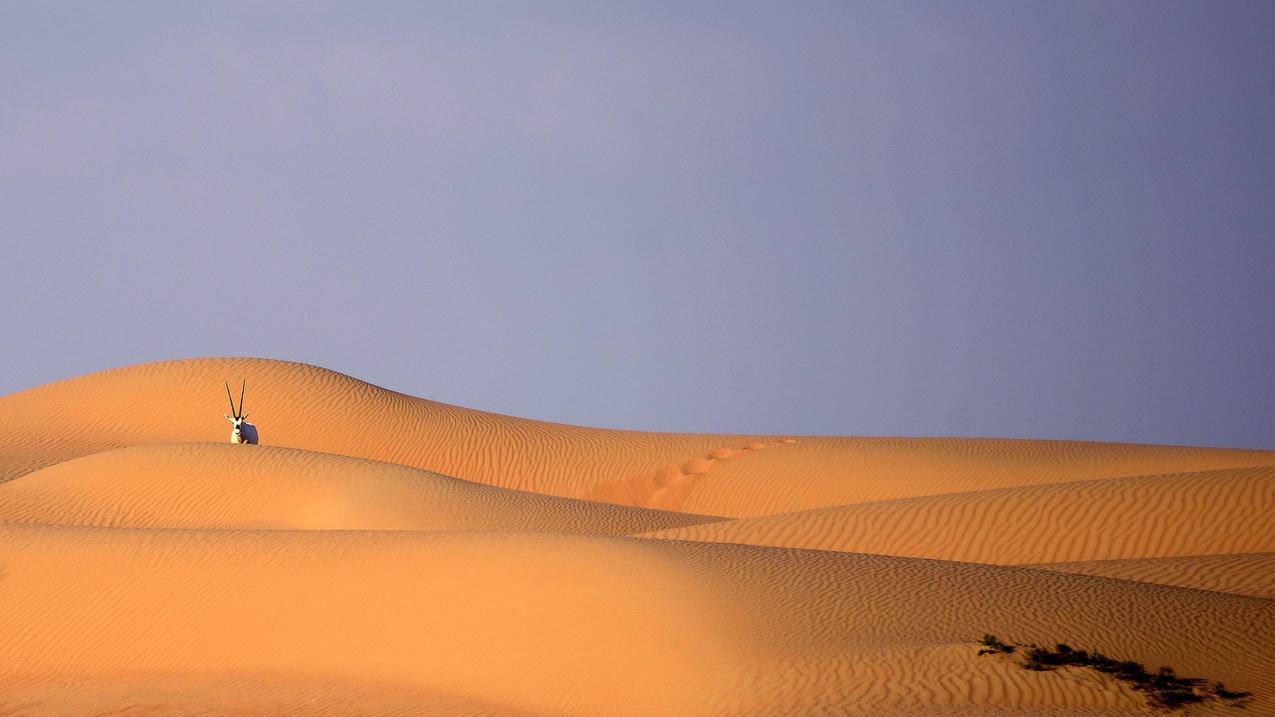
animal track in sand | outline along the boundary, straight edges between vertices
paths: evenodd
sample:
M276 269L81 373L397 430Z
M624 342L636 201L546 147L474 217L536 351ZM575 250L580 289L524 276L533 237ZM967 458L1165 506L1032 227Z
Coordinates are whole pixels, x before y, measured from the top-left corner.
M721 463L741 459L750 453L772 447L796 444L799 440L791 438L783 438L765 442L754 442L738 447L720 447L678 463L668 464L651 473L601 482L595 486L587 498L591 500L667 510L678 510L699 478L707 474Z

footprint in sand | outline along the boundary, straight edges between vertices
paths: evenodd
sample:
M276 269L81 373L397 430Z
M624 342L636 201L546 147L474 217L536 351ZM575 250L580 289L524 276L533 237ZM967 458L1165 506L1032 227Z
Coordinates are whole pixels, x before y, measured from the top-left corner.
M656 485L660 488L665 488L675 486L686 480L688 477L683 471L676 466L666 466L657 472L654 479Z
M683 503L699 477L708 474L717 464L741 458L749 452L761 450L774 446L797 444L797 439L786 438L776 440L770 443L756 442L737 448L721 447L709 450L706 455L694 457L678 464L667 465L651 473L598 485L591 495L593 499L639 506L675 510Z
M713 460L711 457L696 457L681 464L680 468L681 472L687 475L698 475L706 473L712 468Z

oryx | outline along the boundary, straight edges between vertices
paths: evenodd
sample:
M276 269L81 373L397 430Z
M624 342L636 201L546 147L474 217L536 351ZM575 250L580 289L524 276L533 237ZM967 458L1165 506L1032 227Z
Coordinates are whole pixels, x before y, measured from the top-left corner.
M233 444L259 444L259 437L256 426L245 421L247 414L243 413L244 395L246 388L246 379L241 387L241 396L238 410L235 406L228 382L225 385L233 416L229 415L224 416L234 425L229 441Z

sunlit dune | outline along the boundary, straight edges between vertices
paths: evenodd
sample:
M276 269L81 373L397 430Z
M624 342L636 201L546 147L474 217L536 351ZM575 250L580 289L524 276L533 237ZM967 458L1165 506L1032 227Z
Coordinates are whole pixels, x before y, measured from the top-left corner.
M767 450L715 465L680 507L691 512L747 517L875 501L1075 481L1257 466L1275 466L1275 452L1067 441L943 438L860 438L820 437L802 438L773 451Z
M1030 486L852 505L678 528L652 533L654 537L876 553L975 562L1010 564L1162 557L1214 553L1275 552L1275 466Z
M226 442L224 381L247 380L246 411L262 431L263 443L401 464L467 480L526 491L723 516L749 516L886 499L1065 481L1275 464L1275 452L1053 441L755 436L644 433L568 426L472 410L403 395L318 367L260 359L196 359L130 366L51 384L5 397L0 427L21 432L28 440L0 447L0 467L15 466L2 480L45 465L112 448L153 443Z
M619 534L687 525L713 518L526 493L465 481L399 465L270 446L241 447L227 443L145 445L105 451L55 464L0 485L0 522L116 527L398 530L487 530Z
M178 360L120 368L0 397L0 429L13 438L0 447L0 714L883 715L1119 715L1156 712L1146 694L1107 674L1075 668L1041 672L1023 669L1019 653L978 656L977 640L989 632L1014 643L1069 644L1249 693L1234 703L1210 698L1184 714L1275 715L1275 452L1034 440L665 434L578 427L481 412L399 394L320 367L259 359ZM261 446L229 445L224 383L247 379L246 410L260 430Z
M380 684L391 701L415 691L551 713L775 713L827 708L868 711L921 706L997 704L1131 708L1134 696L1050 674L1032 674L995 659L975 659L967 642L988 629L1022 641L1068 640L1244 685L1265 685L1275 667L1275 657L1263 649L1275 636L1275 606L1270 601L1043 571L827 552L527 533L418 533L323 531L174 531L15 527L0 530L6 561L6 589L0 597L0 621L9 680L32 695L51 685L107 674L179 687L194 674L225 682L257 673L326 674L355 692ZM262 688L290 691L287 681ZM193 702L209 697L194 687Z

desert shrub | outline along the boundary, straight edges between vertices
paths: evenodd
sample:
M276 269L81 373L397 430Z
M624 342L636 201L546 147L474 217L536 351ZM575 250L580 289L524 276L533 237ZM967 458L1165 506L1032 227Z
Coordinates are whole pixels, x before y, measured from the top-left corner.
M1091 657L1090 664L1096 669L1105 673L1114 673L1118 671L1119 667L1119 662L1102 654L1094 650Z
M1005 644L989 633L978 642L985 647L979 650L978 655L1013 652L1017 646L1026 648L1023 659L1019 664L1025 669L1036 671L1050 671L1063 667L1089 667L1131 684L1132 689L1146 693L1148 702L1154 707L1169 710L1177 709L1212 698L1233 701L1246 700L1252 693L1227 689L1221 682L1215 682L1210 686L1203 678L1179 677L1172 667L1160 666L1154 674L1150 674L1143 665L1135 661L1120 661L1096 651L1077 650L1065 643L1056 643L1052 649L1032 644Z
M1145 684L1150 678L1144 667L1140 663L1132 661L1124 661L1116 664L1115 669L1113 672L1117 678L1140 685Z
M979 656L991 654L1011 653L1015 651L1015 646L1007 644L999 640L995 635L989 634L985 634L978 642L984 647L977 652Z
M1238 700L1245 699L1251 696L1251 692L1237 691L1227 689L1224 684L1220 682L1216 682L1212 687L1213 693L1222 699L1233 700Z

